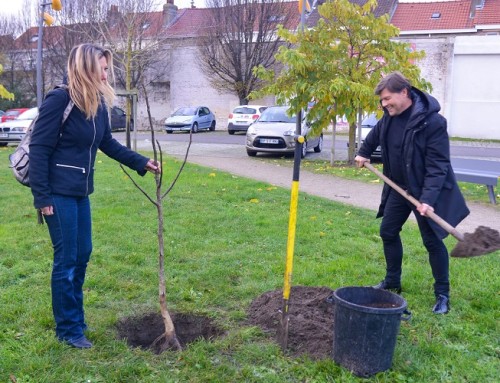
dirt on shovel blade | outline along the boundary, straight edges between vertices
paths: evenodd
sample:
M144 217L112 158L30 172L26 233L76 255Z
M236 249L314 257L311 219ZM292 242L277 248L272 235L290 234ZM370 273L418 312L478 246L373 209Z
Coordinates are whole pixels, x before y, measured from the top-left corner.
M460 258L478 256L493 252L500 249L500 235L498 231L488 227L483 226L479 226L474 233L464 233L464 241L459 241L455 247L451 252L450 256Z

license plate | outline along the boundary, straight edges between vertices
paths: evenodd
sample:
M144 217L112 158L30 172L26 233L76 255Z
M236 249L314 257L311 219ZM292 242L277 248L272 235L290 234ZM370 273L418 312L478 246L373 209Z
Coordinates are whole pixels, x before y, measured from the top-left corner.
M265 144L278 144L279 142L279 140L277 139L260 139L260 143Z
M8 136L8 134L2 133L0 134L0 138L7 138Z

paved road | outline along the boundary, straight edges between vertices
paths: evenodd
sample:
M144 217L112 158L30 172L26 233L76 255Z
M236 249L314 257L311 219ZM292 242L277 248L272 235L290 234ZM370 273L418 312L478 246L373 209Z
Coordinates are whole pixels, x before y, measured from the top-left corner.
M290 188L292 177L292 167L280 165L280 161L265 161L262 156L248 157L240 144L216 144L193 142L187 161L227 172L240 176L262 181L285 188ZM316 174L302 170L300 177L300 192L305 192L309 194L327 198L331 200L377 211L380 199L382 184L368 184L326 175ZM500 231L500 207L489 204L469 204L471 214L456 228L462 233L472 233L479 225L488 226ZM160 141L161 148L166 153L180 158L184 157L187 146L185 142ZM137 141L137 149L151 149L150 139L144 138ZM312 157L315 153L310 153L307 158Z
M496 143L478 142L463 142L451 141L451 154L453 157L474 158L500 161L500 144ZM232 135L227 134L227 131L220 131L211 132L203 131L193 135L193 143L206 144L231 145L237 145L241 147L245 145L245 134L239 133ZM308 159L317 159L330 160L330 155L333 141L330 133L324 134L324 143L322 153L309 152ZM156 133L156 138L162 142L182 142L187 143L189 140L189 133L183 133L167 134L163 132ZM336 159L341 160L347 159L347 145L348 137L345 135L337 135L335 145ZM137 140L140 141L150 138L150 134L145 132L137 132ZM124 139L124 133L113 133L116 138ZM242 157L247 156L243 147L239 151Z

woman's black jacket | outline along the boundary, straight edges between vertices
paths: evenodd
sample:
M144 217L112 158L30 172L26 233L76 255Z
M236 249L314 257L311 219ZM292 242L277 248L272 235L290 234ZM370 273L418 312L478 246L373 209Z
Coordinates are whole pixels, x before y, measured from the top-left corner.
M32 135L29 154L30 164L29 176L35 209L53 205L51 195L56 194L79 197L91 194L94 189L94 166L96 155L98 149L110 157L135 170L142 176L146 173L145 167L149 159L129 149L121 144L112 137L107 109L102 103L95 118L89 120L81 110L74 106L62 128L61 123L64 111L70 100L69 94L66 89L58 88L49 92L41 105Z

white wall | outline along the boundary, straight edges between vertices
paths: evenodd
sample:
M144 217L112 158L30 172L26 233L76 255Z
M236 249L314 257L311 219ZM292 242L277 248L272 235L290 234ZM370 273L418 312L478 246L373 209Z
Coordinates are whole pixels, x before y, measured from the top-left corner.
M456 38L454 46L453 68L450 74L452 85L451 110L448 118L450 135L469 138L490 139L500 139L500 36L465 36Z

